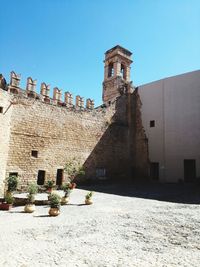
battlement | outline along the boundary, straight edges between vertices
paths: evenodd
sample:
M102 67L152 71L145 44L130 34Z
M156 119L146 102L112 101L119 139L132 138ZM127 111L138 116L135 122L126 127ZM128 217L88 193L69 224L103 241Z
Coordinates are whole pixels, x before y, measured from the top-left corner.
M11 83L7 84L2 74L0 77L0 88L7 91L12 94L18 95L22 95L42 101L42 102L54 105L61 106L78 110L93 110L94 108L94 100L90 99L90 98L86 100L86 105L84 102L84 97L79 96L79 95L75 97L75 102L73 105L73 97L72 93L68 92L68 91L64 93L64 98L63 100L62 89L55 87L53 89L53 96L51 99L50 94L50 85L45 83L46 82L42 82L40 88L40 93L39 95L36 91L37 80L34 80L30 77L27 78L26 89L24 90L20 87L21 75L17 74L13 71L10 74L10 82Z

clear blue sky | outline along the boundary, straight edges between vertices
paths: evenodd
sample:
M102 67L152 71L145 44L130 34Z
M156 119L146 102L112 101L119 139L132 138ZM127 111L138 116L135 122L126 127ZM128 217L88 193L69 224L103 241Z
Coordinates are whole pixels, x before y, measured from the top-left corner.
M22 75L22 86L24 87L28 76L38 80L37 91L43 81L51 85L51 90L56 86L66 91L71 91L74 95L79 94L85 97L94 99L97 106L101 103L103 73L104 69L103 62L105 51L118 44L133 52L133 61L131 75L133 82L136 86L166 77L200 69L200 0L194 0L0 0L1 7L0 24L0 70L9 82L9 74L12 70Z

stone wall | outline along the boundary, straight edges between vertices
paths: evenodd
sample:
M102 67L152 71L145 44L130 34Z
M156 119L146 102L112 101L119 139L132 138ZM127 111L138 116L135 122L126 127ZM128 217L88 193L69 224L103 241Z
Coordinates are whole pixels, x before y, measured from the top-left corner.
M56 179L56 175L57 169L63 169L67 160L75 157L86 167L86 178L95 178L97 168L106 168L106 174L109 178L113 178L119 173L125 173L128 153L127 152L127 125L118 123L122 118L116 114L115 105L105 108L101 108L93 110L70 110L65 107L48 104L36 99L26 97L22 95L12 95L17 99L15 105L12 106L11 123L9 149L6 173L7 177L12 172L17 172L20 180L20 187L24 187L32 181L37 181L38 170L44 170L46 173L45 179ZM38 157L35 157L31 154L33 150L38 152Z
M129 105L128 111L129 131L130 139L129 137L130 157L131 175L132 179L139 181L141 181L149 179L149 160L148 145L148 141L143 125L142 121L141 112L142 103L140 97L138 93L138 89L136 88L133 93L128 96L128 107Z
M11 103L11 98L9 94L5 91L1 89L0 90L0 107L1 111L0 116L0 196L2 196L4 192L4 183L6 175L6 170L8 154L9 145L10 133L11 117L13 106Z
M0 183L1 195L3 195L5 178L11 173L17 173L19 178L19 188L24 190L30 182L37 182L38 170L45 171L45 181L49 179L56 180L57 169L63 170L67 161L74 158L78 160L84 166L86 173L84 179L96 179L97 170L105 170L105 177L115 180L127 180L128 177L132 179L137 176L139 178L147 175L148 163L148 158L147 141L142 124L140 109L142 105L136 90L133 94L128 87L121 96L108 106L104 105L95 109L78 108L75 106L64 106L52 101L44 102L40 95L33 96L20 89L12 93L0 89L0 107L3 106L3 113L0 113L0 144L1 148L0 153ZM65 173L63 179L67 179Z

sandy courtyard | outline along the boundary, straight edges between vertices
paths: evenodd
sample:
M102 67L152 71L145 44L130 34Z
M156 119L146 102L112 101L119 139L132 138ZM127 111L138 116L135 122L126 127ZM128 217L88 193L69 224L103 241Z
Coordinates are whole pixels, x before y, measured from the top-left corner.
M82 267L86 266L97 267L109 266L132 267L166 266L195 267L200 267L200 208L199 204L193 204L165 201L161 201L154 199L107 193L99 192L95 192L93 198L94 204L90 206L82 205L84 201L84 197L87 191L82 189L75 189L71 196L71 200L69 205L61 207L61 214L57 217L48 217L48 206L37 206L36 212L32 214L25 214L22 207L16 207L9 211L0 211L0 266L19 267L61 266L74 267L78 266Z

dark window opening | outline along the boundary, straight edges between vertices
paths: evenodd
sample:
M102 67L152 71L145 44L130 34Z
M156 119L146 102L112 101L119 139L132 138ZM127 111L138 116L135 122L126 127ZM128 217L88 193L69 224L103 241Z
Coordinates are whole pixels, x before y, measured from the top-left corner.
M96 178L99 180L106 180L107 179L106 176L106 169L104 168L97 168L96 171Z
M3 113L3 107L0 107L0 113Z
M115 76L114 75L114 68L113 63L110 63L108 67L108 78L111 77Z
M150 164L150 178L153 180L159 180L159 163L157 162L153 162L151 163Z
M56 181L56 185L60 186L61 185L62 185L63 180L63 176L64 170L62 169L57 169Z
M151 120L150 123L150 127L155 127L155 120Z
M31 152L31 156L35 158L38 158L38 151L36 150L32 150Z
M124 65L122 63L121 65L120 76L124 79L126 80L126 69Z
M193 182L196 178L196 161L193 159L186 159L188 160L184 160L184 181L187 182Z
M44 185L45 179L45 171L44 170L40 170L38 171L37 184L40 185Z
M14 176L18 177L18 173L16 172L11 172L10 171L9 176Z
M108 101L108 104L111 105L111 101Z

